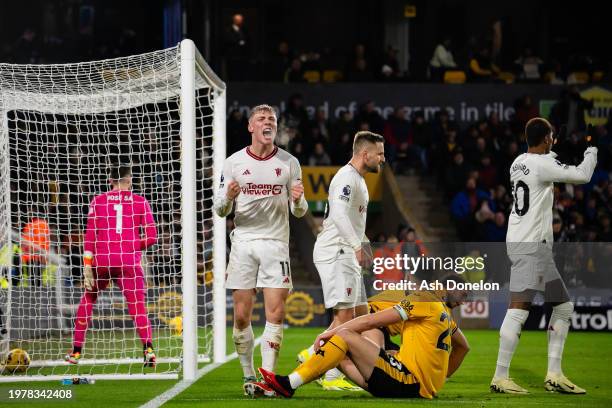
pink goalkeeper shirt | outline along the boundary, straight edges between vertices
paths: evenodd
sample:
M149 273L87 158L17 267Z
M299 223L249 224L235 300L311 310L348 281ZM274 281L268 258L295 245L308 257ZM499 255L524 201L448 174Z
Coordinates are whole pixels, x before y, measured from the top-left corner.
M153 215L148 201L143 197L126 190L113 190L96 196L90 204L84 243L84 255L93 255L94 259L93 264L97 266L118 267L140 265L142 255L141 251L156 243L157 237L157 232ZM145 238L141 238L144 229Z

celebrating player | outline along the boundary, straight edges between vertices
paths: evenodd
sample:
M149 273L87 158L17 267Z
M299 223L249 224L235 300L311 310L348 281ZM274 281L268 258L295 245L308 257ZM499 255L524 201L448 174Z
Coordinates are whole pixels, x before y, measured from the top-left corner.
M226 276L226 288L232 290L234 309L233 341L243 370L245 394L252 395L254 389L249 385L257 381L253 361L254 338L251 322L251 317L256 289L263 289L266 321L261 344L262 366L271 371L275 368L283 336L284 304L292 284L289 257L289 223L288 206L295 217L301 217L306 213L308 206L303 194L300 164L296 158L273 144L277 131L277 116L270 105L259 105L252 109L248 122L248 129L252 137L252 144L226 159L214 206L218 216L228 216L235 202L235 228L231 236L232 246ZM275 395L271 389L264 394L270 396Z
M367 299L361 267L368 262L368 248L363 248L361 243L369 241L365 235L366 220L369 196L364 177L367 173L378 173L384 160L384 137L368 131L360 131L355 134L353 145L353 155L349 163L340 169L331 180L323 229L318 235L313 252L313 260L320 276L326 308L333 308L334 316L330 329L368 312ZM339 370L331 369L318 383L328 390L360 390L344 380ZM313 346L299 353L298 359L302 362L309 358L314 351Z
M288 398L292 397L297 388L312 381L348 357L356 369L349 369L345 371L349 378L376 397L407 398L434 398L449 377L457 370L469 349L468 342L452 319L451 309L461 304L467 294L463 291L440 291L436 292L418 292L408 295L394 306L373 314L361 316L319 335L315 342L316 353L287 376L277 375L263 368L258 369L267 383L279 394ZM393 357L368 337L367 332L385 326L396 325L401 324L402 342L399 350Z
M111 169L110 179L112 191L96 196L90 204L84 243L84 282L85 292L82 296L76 317L72 352L66 356L66 360L73 364L77 364L82 355L82 348L88 326L91 320L92 311L100 292L107 288L112 279L120 288L127 303L129 312L134 322L143 345L145 366L155 367L156 358L152 345L152 333L150 323L147 315L144 273L141 266L142 251L156 243L157 237L157 230L150 206L145 198L131 192L132 181L131 168L126 166L116 166ZM143 230L145 237L141 238Z
M545 380L545 390L584 395L585 390L577 386L565 377L561 368L562 354L574 306L553 260L552 247L553 240L552 215L554 181L577 184L586 183L590 180L597 162L597 148L591 146L586 149L582 163L577 166L564 165L555 159L556 155L550 151L554 143L552 125L544 118L533 118L526 124L525 133L528 145L528 152L517 157L510 168L510 175L514 199L506 238L508 254L512 263L510 282L510 304L500 330L500 343L496 370L489 389L495 392L517 394L527 394L527 390L516 384L509 376L509 366L520 337L522 327L527 319L532 301L537 291L544 291L545 301L554 305L548 328L548 370Z

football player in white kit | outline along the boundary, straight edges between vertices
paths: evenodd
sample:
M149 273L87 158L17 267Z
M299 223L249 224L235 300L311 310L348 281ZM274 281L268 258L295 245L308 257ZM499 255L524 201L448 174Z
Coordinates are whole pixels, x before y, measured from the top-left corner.
M214 205L216 213L224 218L235 208L235 228L231 234L232 247L226 274L226 288L232 290L234 309L233 341L243 370L245 394L251 395L262 392L267 396L274 396L274 391L251 386L257 382L253 361L254 338L251 322L251 317L257 288L263 290L266 321L261 344L262 366L271 370L275 368L283 336L284 305L289 291L292 287L289 254L289 207L294 216L301 217L307 212L308 205L304 197L300 164L294 156L274 145L274 140L277 133L277 119L274 109L268 105L259 105L252 109L248 122L248 129L252 137L251 145L235 153L225 160L222 174Z
M548 326L548 369L545 381L545 390L573 394L584 394L585 390L572 383L563 373L561 367L562 354L574 306L553 260L552 247L553 242L552 215L554 182L580 184L589 182L597 162L597 147L587 147L582 163L577 166L564 165L555 159L556 154L550 150L554 143L553 128L547 120L542 118L533 118L526 124L525 133L528 145L528 152L517 156L510 169L510 176L514 201L509 219L506 242L508 254L512 263L510 281L510 304L500 330L500 342L496 369L490 388L494 392L514 394L528 394L527 390L516 384L509 376L509 368L512 357L518 344L522 327L527 319L532 301L537 292L544 292L545 301L553 305L553 310Z
M367 173L378 173L384 160L384 137L368 131L356 132L353 145L353 155L348 164L344 166L334 175L329 186L328 201L323 227L317 238L313 253L313 260L320 276L326 309L331 307L335 313L330 329L368 312L367 297L363 280L362 267L367 265L371 257L368 247L362 247L363 243L369 241L365 234L367 212L369 197L367 186L364 177ZM345 381L339 370L335 368L327 372L318 382L326 390L362 390ZM304 361L315 351L312 346L298 354L298 360Z

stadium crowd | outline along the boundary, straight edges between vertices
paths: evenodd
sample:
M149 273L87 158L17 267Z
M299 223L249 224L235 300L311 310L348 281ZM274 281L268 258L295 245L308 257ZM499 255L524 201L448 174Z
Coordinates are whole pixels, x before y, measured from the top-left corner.
M447 111L440 111L432 121L426 121L423 112L416 111L409 119L404 108L398 107L390 117L384 118L377 110L373 101L365 102L355 117L347 110L335 121L330 121L322 110L318 110L312 119L308 116L302 95L290 95L286 110L280 114L278 144L286 148L305 165L344 165L351 155L352 134L357 130L370 130L385 135L387 162L396 173L417 172L430 179L443 190L460 239L467 241L504 241L512 197L508 173L511 164L517 156L528 149L522 134L526 122L540 113L528 94L515 102L515 115L510 122L502 122L494 112L485 120L473 123L463 129L451 120ZM611 238L610 221L612 214L612 188L609 181L609 174L612 170L612 121L593 129L599 141L599 163L591 182L585 186L555 185L555 239L559 241L607 241ZM551 120L557 129L564 129L564 137L554 149L563 163L580 164L585 146L583 140L586 130L584 110L590 108L590 102L581 98L574 87L562 91L559 99L552 109ZM238 109L229 112L227 124L229 154L239 149L247 138L246 119ZM394 239L398 238L398 232L390 231L386 234Z
M510 55L513 51L503 48L499 39L501 28L495 26L486 34L469 36L465 44L455 44L449 36L443 36L431 52L431 56L424 72L412 72L400 63L399 50L391 46L369 50L364 43L347 44L344 50L327 48L320 50L292 45L288 40L281 40L274 49L255 55L252 42L245 27L245 18L240 14L235 14L219 42L223 62L219 68L222 77L227 81L265 81L291 83L310 82L421 82L425 81L442 82L509 83L513 82L559 84L568 84L609 81L612 77L612 63L586 54L553 55L546 59L539 57L534 45L526 44L517 55ZM76 28L65 22L58 23L56 7L52 3L44 9L48 21L45 25L28 27L15 38L0 39L0 61L12 63L61 63L120 57L140 53L145 48L149 50L161 48L128 23L112 23L116 26L104 35L94 35L94 22L85 18Z

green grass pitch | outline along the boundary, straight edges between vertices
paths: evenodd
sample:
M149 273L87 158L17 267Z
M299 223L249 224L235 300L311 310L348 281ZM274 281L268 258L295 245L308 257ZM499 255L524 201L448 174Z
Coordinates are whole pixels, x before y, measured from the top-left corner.
M365 392L326 392L313 383L301 388L292 400L268 399L252 400L242 396L241 381L241 371L238 361L234 360L209 373L163 407L277 407L310 407L391 408L400 403L412 406L519 407L545 406L550 407L612 407L612 367L610 355L612 348L612 334L571 332L565 348L563 367L568 377L587 390L587 395L579 396L548 393L543 389L543 380L546 369L546 334L542 332L523 332L511 369L511 374L519 384L529 389L532 394L525 396L512 396L489 393L488 387L495 365L498 342L496 330L466 330L465 334L470 342L471 350L459 371L449 380L435 400L386 400L373 398ZM9 406L108 407L136 407L148 401L174 385L176 381L99 381L92 385L70 386L76 397L70 401L44 401L8 400L8 389L32 389L67 388L56 382L44 382L0 384L0 406ZM305 346L309 344L322 329L313 328L303 329L292 328L286 330L278 369L279 373L286 373L296 366L295 355ZM256 350L255 359L257 365L260 351ZM234 348L228 344L228 353Z

